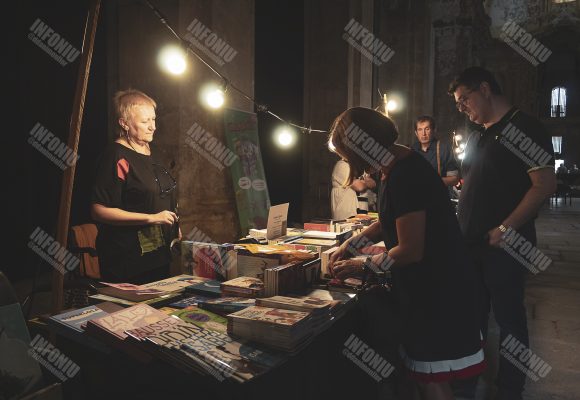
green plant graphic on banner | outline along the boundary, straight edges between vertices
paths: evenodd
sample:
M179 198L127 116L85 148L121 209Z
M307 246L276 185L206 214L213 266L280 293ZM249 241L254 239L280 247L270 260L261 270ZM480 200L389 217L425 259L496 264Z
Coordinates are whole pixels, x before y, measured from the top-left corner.
M237 160L230 166L242 234L246 235L251 228L261 229L266 227L270 202L260 150L256 114L232 109L224 109L225 134L228 146L237 156Z

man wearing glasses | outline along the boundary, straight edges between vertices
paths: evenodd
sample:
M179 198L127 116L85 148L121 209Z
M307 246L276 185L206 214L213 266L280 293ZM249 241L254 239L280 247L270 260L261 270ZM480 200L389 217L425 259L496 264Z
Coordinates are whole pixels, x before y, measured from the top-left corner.
M96 244L98 253L101 278L109 282L126 282L140 284L163 279L169 276L170 253L169 248L173 238L181 236L178 224L176 189L176 181L156 159L154 148L150 146L156 129L155 120L156 102L145 94L136 90L126 90L116 94L114 100L118 118L119 136L105 151L100 160L93 191L91 212L93 219L99 223L97 240Z
M455 98L457 109L468 117L470 121L483 126L483 132L472 135L468 142L461 168L464 183L459 200L458 209L459 223L472 256L481 271L483 283L482 294L483 302L482 329L485 339L487 328L487 317L491 305L500 331L500 345L499 368L497 379L497 399L521 400L526 375L506 355L501 347L503 342L514 338L527 348L529 344L524 299L524 277L529 270L535 272L527 261L513 256L518 253L506 239L515 231L530 245L536 246L536 235L534 221L542 204L555 191L556 185L551 138L539 120L521 111L509 102L492 74L481 67L469 67L451 82L448 93Z

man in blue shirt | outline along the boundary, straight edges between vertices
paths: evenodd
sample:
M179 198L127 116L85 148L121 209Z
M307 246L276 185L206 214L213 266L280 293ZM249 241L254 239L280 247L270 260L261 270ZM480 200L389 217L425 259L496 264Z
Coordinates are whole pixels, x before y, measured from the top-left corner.
M449 187L455 186L459 181L458 167L449 145L441 143L434 135L436 128L436 124L434 119L430 116L425 115L417 118L415 125L415 132L418 141L414 143L411 147L428 161L438 173L445 185Z

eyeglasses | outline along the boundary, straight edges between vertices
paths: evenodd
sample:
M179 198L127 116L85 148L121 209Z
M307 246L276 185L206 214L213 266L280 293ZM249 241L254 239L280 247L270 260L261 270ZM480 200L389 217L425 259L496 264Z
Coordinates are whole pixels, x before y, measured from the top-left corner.
M165 197L172 191L176 188L177 184L176 180L173 177L161 164L152 163L153 168L153 172L155 176L155 179L159 188L161 198ZM161 185L161 180L160 182L158 171L161 172L162 175L168 178L164 180L171 182L170 187L163 189Z
M458 98L458 100L455 104L457 110L461 111L462 108L465 107L466 104L469 99L469 95L478 89L473 89L475 90L471 90L462 96Z

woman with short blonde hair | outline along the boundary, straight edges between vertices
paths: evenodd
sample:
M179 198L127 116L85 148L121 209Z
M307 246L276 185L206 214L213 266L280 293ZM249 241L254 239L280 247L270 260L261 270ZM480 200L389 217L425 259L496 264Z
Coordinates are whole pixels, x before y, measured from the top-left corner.
M119 130L119 136L105 151L100 160L92 196L91 214L99 226L97 241L97 248L101 273L103 280L114 282L144 283L165 278L169 273L170 254L169 247L173 238L182 236L178 227L176 181L157 158L157 152L151 144L156 130L156 102L143 92L132 89L116 92L113 99Z

